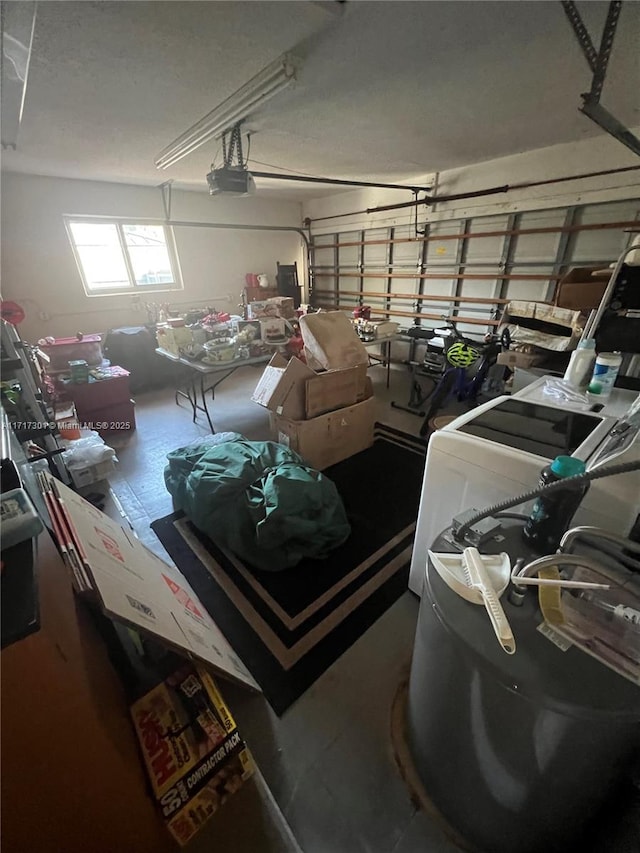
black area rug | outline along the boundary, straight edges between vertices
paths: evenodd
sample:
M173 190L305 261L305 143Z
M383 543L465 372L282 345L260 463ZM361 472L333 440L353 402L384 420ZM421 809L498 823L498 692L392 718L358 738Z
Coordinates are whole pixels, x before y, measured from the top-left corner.
M343 500L352 529L351 537L324 560L305 559L294 568L275 573L257 570L222 549L192 525L182 513L175 513L154 522L151 526L174 561L263 690L276 713L281 714L406 591L424 464L426 445L417 438L377 424L373 446L323 472L334 481Z

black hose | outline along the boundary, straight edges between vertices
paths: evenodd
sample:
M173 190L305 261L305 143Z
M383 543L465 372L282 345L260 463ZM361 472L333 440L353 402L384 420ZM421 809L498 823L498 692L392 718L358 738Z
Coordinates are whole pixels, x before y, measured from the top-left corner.
M542 486L538 487L520 495L492 505L485 509L478 512L453 532L453 538L458 541L462 541L469 529L483 519L490 517L544 494L561 488L610 476L626 473L640 469L640 460L631 461L589 471Z

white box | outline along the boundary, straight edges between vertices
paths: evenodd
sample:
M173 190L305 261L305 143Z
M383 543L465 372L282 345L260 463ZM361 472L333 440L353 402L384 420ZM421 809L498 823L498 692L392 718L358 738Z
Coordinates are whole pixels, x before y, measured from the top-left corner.
M91 465L75 468L69 467L68 470L73 482L74 486L78 488L92 484L106 478L116 468L112 459L107 459Z
M285 342L285 320L279 317L274 317L260 320L261 338L264 343L280 343Z

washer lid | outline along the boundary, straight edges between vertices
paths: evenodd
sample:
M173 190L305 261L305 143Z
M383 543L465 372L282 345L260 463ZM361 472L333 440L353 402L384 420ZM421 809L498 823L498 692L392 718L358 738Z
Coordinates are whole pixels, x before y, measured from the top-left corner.
M486 409L459 427L457 431L466 433L546 458L554 458L560 455L571 456L603 421L603 417L592 413L577 412L514 399L503 400L496 405Z

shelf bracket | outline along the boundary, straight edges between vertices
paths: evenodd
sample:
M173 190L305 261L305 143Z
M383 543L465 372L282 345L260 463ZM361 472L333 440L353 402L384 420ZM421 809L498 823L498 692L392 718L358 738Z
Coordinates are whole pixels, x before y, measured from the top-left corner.
M590 35L573 0L561 0L563 8L593 75L590 91L581 95L583 103L578 109L608 133L640 157L640 140L606 109L600 103L601 96L623 0L611 0L608 10L599 48L597 53Z

